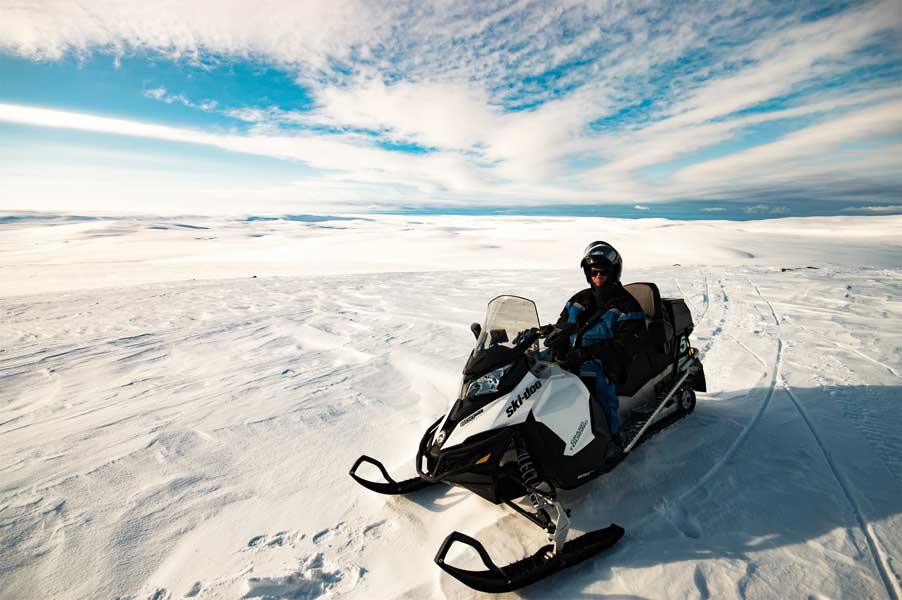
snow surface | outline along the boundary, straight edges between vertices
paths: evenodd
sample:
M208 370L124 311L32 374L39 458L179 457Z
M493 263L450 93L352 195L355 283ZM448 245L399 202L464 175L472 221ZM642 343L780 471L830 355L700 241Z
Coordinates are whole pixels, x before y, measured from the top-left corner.
M541 532L519 516L458 489L429 489L408 498L380 497L353 483L346 471L361 452L381 458L398 478L412 475L415 444L456 393L463 363L473 341L468 324L481 319L485 303L500 292L535 298L543 322L552 321L569 294L585 285L575 263L587 241L607 238L625 253L625 281L656 281L665 296L686 297L697 323L693 343L702 351L709 387L691 416L647 442L613 473L565 495L576 533L618 522L628 533L611 551L510 597L541 598L902 598L902 217L788 219L742 223L647 220L427 217L380 217L316 222L167 219L47 220L27 215L0 223L0 598L466 598L482 596L444 575L431 559L446 534L456 529L482 540L500 562L520 558L546 542Z

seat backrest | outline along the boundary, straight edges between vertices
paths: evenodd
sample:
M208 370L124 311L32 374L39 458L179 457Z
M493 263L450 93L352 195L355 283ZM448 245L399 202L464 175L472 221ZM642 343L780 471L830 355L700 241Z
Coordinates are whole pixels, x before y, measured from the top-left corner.
M657 286L653 283L645 282L629 283L623 286L625 290L631 294L637 301L647 316L651 318L658 318L663 316L660 309L661 305L660 294Z

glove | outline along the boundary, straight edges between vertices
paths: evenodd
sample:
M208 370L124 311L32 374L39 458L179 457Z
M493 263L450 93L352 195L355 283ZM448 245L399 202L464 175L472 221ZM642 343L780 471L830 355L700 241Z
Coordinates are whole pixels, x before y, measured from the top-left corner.
M563 348L569 346L569 339L572 334L575 333L576 327L569 324L566 324L562 326L553 326L550 332L546 334L545 341L545 345L547 348L551 348L558 352L561 352Z
M573 349L566 354L562 362L563 366L569 370L574 371L578 369L587 359L581 349Z

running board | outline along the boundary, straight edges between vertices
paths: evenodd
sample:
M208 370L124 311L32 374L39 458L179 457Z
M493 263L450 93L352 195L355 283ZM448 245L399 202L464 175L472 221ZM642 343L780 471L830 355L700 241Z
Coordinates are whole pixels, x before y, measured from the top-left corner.
M475 539L456 531L447 536L435 557L435 563L451 576L473 589L488 593L503 593L519 589L544 579L566 568L577 564L606 550L615 544L624 535L624 528L612 523L609 527L587 533L565 543L561 551L554 554L554 544L548 544L539 549L534 555L527 557L503 567L498 567L491 559L483 545ZM477 552L487 570L475 571L458 568L445 562L446 554L455 542L469 546Z
M439 482L431 482L418 477L405 480L398 482L391 478L387 471L381 462L366 455L361 455L355 462L349 472L350 476L360 484L370 490L381 494L392 495L398 495L411 493L434 485ZM356 474L356 471L362 463L368 463L377 467L386 481L384 482L379 482L367 480Z

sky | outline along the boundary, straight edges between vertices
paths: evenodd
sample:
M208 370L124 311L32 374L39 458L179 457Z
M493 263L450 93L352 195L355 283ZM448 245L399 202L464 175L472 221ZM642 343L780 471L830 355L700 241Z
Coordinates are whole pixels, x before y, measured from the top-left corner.
M637 216L660 214L665 206L705 219L713 215L902 214L902 2L885 2L496 2L207 0L145 3L102 0L88 2L0 0L0 210L91 212L279 214L325 211L475 212L548 211L583 213L610 206Z

